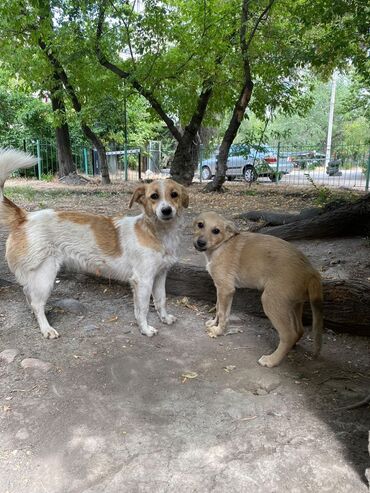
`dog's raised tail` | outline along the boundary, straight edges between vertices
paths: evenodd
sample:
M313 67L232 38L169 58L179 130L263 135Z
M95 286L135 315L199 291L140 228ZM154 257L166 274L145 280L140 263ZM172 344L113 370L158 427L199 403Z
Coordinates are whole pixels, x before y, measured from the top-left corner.
M319 354L322 346L322 338L324 322L323 321L323 295L321 279L319 274L315 274L311 279L308 286L308 291L311 308L312 312L312 316L313 320L312 325L314 344L314 354L316 358Z
M0 149L0 223L4 224L8 226L13 226L24 221L26 216L26 212L4 196L3 191L5 181L16 169L31 167L37 163L37 158L26 153L15 149L6 148L4 149Z

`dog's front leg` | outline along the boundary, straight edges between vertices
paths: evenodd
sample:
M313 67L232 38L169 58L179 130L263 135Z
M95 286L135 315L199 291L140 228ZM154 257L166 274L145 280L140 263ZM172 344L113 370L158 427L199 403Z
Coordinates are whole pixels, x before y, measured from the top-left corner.
M165 285L167 273L167 270L161 270L157 275L154 281L152 293L155 306L160 319L164 323L171 325L177 320L175 316L168 314L166 310L166 296Z
M213 338L223 334L227 326L229 319L233 297L235 290L234 288L229 288L224 286L217 288L217 313L216 315L217 325L212 325L207 327L207 331L209 336Z
M207 328L212 327L218 325L219 318L218 314L219 308L218 298L216 302L215 318L211 319L208 320L205 324Z
M135 277L135 276L130 280L133 291L134 299L134 305L135 317L138 324L140 332L144 335L151 337L157 334L158 330L151 326L147 322L147 314L148 316L150 298L153 284L153 279L151 278L149 279L142 275Z

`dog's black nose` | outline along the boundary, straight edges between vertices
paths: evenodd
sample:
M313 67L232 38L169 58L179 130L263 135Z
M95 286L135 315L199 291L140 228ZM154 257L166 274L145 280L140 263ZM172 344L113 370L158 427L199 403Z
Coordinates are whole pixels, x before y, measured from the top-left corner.
M161 210L162 215L165 216L170 216L172 213L172 208L168 206L169 207L163 207Z
M197 241L197 246L202 249L206 246L207 242L204 240L200 238Z

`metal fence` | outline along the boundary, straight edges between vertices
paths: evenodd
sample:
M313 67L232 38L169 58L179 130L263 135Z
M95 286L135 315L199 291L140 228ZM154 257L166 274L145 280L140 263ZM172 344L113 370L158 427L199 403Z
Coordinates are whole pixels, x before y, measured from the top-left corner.
M233 144L229 152L227 176L229 181L238 180L248 183L257 182L304 186L322 186L369 191L370 167L370 149L368 144L348 146L338 145L333 147L329 157L324 147L310 146L294 146L277 143L273 145L261 145ZM141 178L167 177L169 173L168 156L162 155L160 142L150 142L146 148L116 147L107 151L107 156L110 175L113 180L137 180ZM43 139L31 139L15 143L2 143L1 146L11 146L22 149L38 157L38 164L34 168L20 171L18 175L48 180L58 173L58 163L56 146L54 141ZM91 148L72 146L74 160L78 172L89 176L100 175L100 165L97 151ZM194 180L199 181L211 180L216 171L217 149L208 149L201 145L197 152L198 168ZM163 167L163 162L167 162L167 168Z
M284 184L304 186L311 185L362 190L369 191L370 163L370 150L369 145L337 146L333 147L329 156L324 148L319 148L312 146L297 147L278 143L272 146L264 145L257 145L235 144L231 147L227 164L228 165L227 176L229 180L243 180L249 183L254 182L268 182L278 184ZM217 151L210 152L203 149L199 166L199 174L200 180L210 180L216 171Z

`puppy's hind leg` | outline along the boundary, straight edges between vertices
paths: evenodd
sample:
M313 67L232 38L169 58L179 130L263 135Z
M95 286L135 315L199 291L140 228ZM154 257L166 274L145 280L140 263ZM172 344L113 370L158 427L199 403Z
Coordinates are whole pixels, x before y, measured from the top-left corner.
M303 309L303 303L297 303L297 304L294 309L295 321L295 328L298 338L297 342L302 337L304 333L304 329L302 321Z
M58 267L54 258L48 258L35 270L28 272L24 284L23 290L39 325L41 331L44 337L52 339L60 337L58 333L54 328L50 326L45 314L45 306L52 290L55 279L58 271Z
M297 333L295 325L296 315L293 311L292 303L278 298L275 293L269 293L265 291L262 296L262 304L265 313L279 334L280 340L278 347L271 355L264 355L258 360L259 364L270 368L278 365L290 350L300 338L302 336Z

